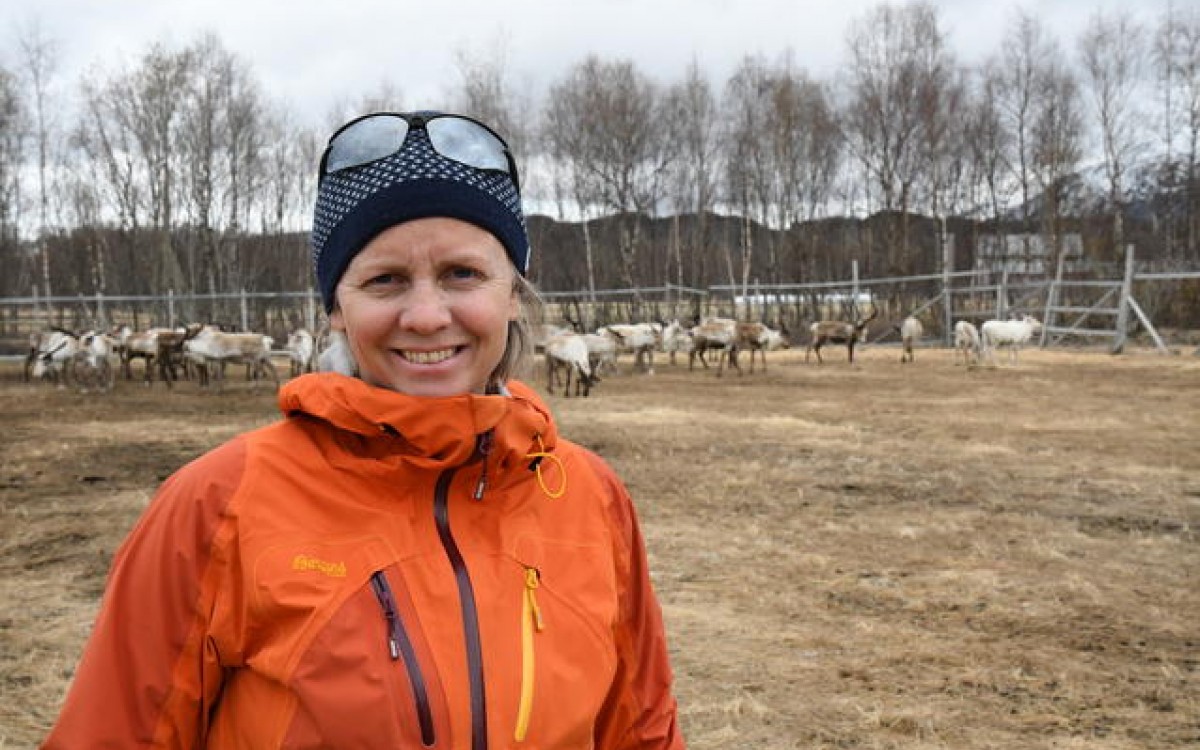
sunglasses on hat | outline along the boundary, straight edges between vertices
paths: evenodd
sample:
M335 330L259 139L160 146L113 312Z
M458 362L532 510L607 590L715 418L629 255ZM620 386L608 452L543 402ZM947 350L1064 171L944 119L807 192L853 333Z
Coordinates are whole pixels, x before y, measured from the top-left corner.
M345 170L365 165L395 154L402 148L411 129L424 129L434 151L443 157L476 169L509 174L519 194L519 180L514 160L506 143L495 131L475 119L460 115L437 113L400 113L384 112L365 115L345 124L332 135L321 159L319 171L320 178Z

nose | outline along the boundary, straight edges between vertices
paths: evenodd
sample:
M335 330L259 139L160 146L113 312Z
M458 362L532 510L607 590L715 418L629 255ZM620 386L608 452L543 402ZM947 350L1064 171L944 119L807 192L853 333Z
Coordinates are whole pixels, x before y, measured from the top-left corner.
M401 311L399 323L402 328L421 334L433 333L449 325L451 318L449 307L443 291L434 284L425 282L414 283L407 296Z

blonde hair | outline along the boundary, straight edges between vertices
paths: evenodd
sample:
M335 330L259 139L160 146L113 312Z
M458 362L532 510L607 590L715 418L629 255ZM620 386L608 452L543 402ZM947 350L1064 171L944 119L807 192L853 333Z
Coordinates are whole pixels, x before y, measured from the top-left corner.
M506 347L500 361L490 376L488 382L488 392L493 391L508 380L523 375L532 362L534 349L534 326L542 320L544 303L539 293L530 281L520 274L515 274L514 279L513 293L517 295L519 308L517 319L509 322Z

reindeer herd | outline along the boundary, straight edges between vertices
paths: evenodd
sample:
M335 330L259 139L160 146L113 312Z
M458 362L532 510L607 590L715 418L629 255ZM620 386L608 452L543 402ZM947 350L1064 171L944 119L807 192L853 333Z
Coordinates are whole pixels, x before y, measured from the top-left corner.
M749 352L749 373L754 372L756 354L766 372L766 352L790 347L790 335L785 327L774 329L760 322L743 322L721 317L698 318L688 327L675 320L665 323L646 323L602 326L594 333L576 333L572 328L550 324L543 325L536 346L545 358L547 391L553 395L557 386L565 396L587 396L605 371L615 372L618 354L631 353L635 357L631 370L654 374L654 352L667 353L673 366L679 353L688 354L688 370L694 370L697 360L706 369L710 368L709 356L715 356L716 376L720 378L727 366L742 374L739 353ZM966 320L956 322L954 330L955 365L961 356L964 365L995 364L995 350L1008 348L1010 364L1017 365L1017 351L1041 331L1041 323L1028 315L1019 320L988 320L979 329ZM866 341L867 327L879 314L874 307L868 316L855 315L849 320L821 320L810 324L805 363L814 353L819 365L824 363L820 349L827 344L845 345L849 364L854 364L855 346ZM915 349L925 332L918 317L909 316L892 328L901 335L901 364L915 361Z
M219 390L223 387L227 366L245 365L247 378L257 382L269 378L277 388L280 376L272 360L274 339L261 333L230 333L212 325L197 325L172 328L157 327L135 332L126 324L107 331L89 331L79 334L58 328L31 335L23 371L24 380L46 380L64 387L73 387L83 391L109 391L119 375L128 381L134 379L134 360L139 361L144 384L150 385L159 379L170 389L180 379L196 380L203 388L213 384ZM313 336L301 328L289 336L285 354L290 358L292 375L312 370L315 348Z
M573 382L575 395L587 395L604 372L615 372L618 355L625 353L633 355L633 371L654 374L654 352L667 353L673 365L677 354L688 354L688 370L694 370L697 360L705 370L710 367L709 357L714 355L717 378L729 367L742 374L738 356L743 351L750 353L749 372L754 373L756 353L764 371L766 367L766 351L789 346L786 330L776 330L758 322L741 322L725 318L711 317L698 320L692 327L684 327L678 320L665 323L622 324L602 326L594 333L579 334L566 327L549 324L542 326L537 346L544 356L547 370L547 391L552 394L556 385L561 385L564 395L571 395Z
M24 380L45 380L84 391L108 391L119 377L134 380L133 360L141 360L142 380L147 386L159 379L169 388L180 379L195 380L202 387L223 388L228 365L244 365L247 379L257 382L270 379L276 388L281 380L272 357L287 356L291 377L318 369L354 374L354 363L336 336L315 336L304 328L291 332L283 350L275 351L273 337L258 333L230 333L210 324L133 331L127 326L78 334L58 328L31 335L24 368ZM766 352L790 347L790 336L786 327L719 317L696 318L689 327L679 322L604 325L592 333L578 333L572 328L545 323L536 334L536 349L544 356L547 392L587 397L603 376L617 372L619 356L632 356L632 371L653 375L655 354L666 354L673 366L678 355L687 355L689 372L699 365L721 377L727 368L742 374L741 354L749 354L749 374L755 372L756 360L766 372ZM1016 365L1019 349L1041 331L1041 323L1028 315L1019 320L989 320L977 328L968 321L958 321L954 328L955 365L995 364L995 350L1007 347L1011 364ZM848 363L854 364L855 346L865 342L865 333L878 312L875 308L865 318L855 311L850 320L821 320L810 324L805 363L813 353L819 365L824 363L820 349L827 344L846 346ZM918 317L910 316L891 328L901 335L901 363L914 362L914 351L924 332Z

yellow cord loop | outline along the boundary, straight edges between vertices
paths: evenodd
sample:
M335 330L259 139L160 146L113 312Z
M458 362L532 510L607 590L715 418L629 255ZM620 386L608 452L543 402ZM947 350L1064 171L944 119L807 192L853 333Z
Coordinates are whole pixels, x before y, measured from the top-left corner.
M567 477L564 466L561 460L556 454L546 451L541 436L535 435L538 446L538 451L526 454L525 458L537 460L535 471L539 485L545 494L552 499L558 499L565 493L567 486ZM553 491L546 485L542 467L545 459L549 459L556 464L562 477L562 482L557 491Z

